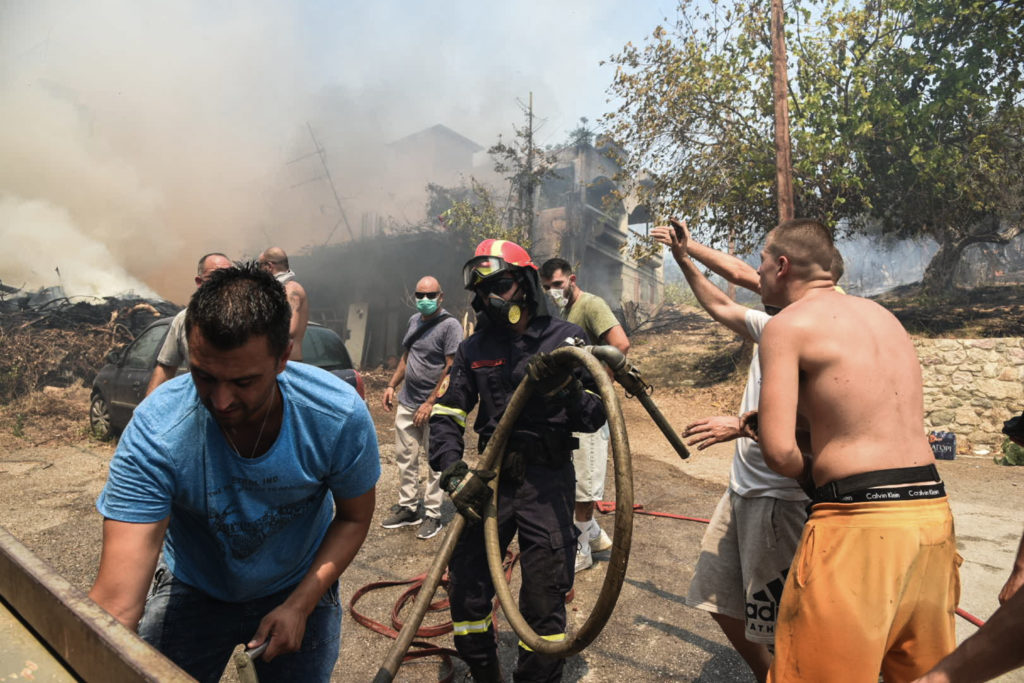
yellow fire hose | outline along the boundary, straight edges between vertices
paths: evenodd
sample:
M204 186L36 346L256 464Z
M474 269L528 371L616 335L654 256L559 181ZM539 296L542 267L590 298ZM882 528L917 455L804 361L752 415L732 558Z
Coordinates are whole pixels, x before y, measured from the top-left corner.
M624 580L632 537L633 505L632 470L625 424L613 384L598 359L605 362L628 393L638 398L681 457L688 458L688 450L650 397L650 388L620 352L612 346L561 347L550 354L561 363L584 366L596 382L608 417L614 463L617 510L611 556L603 585L590 616L574 636L561 642L545 641L530 628L516 606L504 576L497 531L496 496L498 476L491 481L492 499L484 514L485 542L492 581L507 619L523 643L535 651L555 656L568 657L582 650L596 638L612 613ZM428 571L410 614L374 679L374 683L386 683L393 680L430 604L466 521L462 514L456 514ZM478 468L499 472L501 459L516 420L535 389L535 383L527 376L515 390L478 463Z

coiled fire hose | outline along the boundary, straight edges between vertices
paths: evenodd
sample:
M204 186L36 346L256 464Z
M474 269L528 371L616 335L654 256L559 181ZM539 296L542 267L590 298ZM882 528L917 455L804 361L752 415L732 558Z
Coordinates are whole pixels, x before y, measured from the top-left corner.
M484 515L485 540L492 581L506 618L523 643L535 651L561 657L568 657L582 650L596 638L612 613L625 576L632 536L633 506L632 470L625 424L613 383L599 360L605 362L629 394L638 398L680 456L685 459L689 454L679 435L674 431L650 397L651 388L618 350L610 346L565 347L554 350L550 355L564 365L583 365L597 384L609 423L615 475L616 499L620 512L616 517L611 555L602 588L588 619L573 637L560 642L547 641L536 634L525 622L510 591L502 569L502 558L497 536L496 507L497 475L490 483L492 497ZM428 609L466 521L462 514L456 514L426 575L409 617L396 638L375 678L373 683L387 683L393 680ZM499 473L501 458L519 415L537 387L527 375L515 390L476 467Z

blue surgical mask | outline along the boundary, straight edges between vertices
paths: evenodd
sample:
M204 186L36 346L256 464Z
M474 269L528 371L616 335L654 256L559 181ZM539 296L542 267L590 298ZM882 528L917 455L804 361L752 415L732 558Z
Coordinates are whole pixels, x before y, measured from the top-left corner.
M429 316L436 312L438 305L438 298L432 299L422 298L424 299L417 299L416 306L420 313L425 316Z

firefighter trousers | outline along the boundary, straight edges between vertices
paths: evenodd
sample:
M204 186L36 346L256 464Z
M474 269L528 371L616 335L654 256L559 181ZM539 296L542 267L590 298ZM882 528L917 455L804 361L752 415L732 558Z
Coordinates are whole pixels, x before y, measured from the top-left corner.
M514 536L518 533L522 582L519 597L519 608L526 621L537 634L549 640L565 640L565 598L572 585L577 530L573 522L575 476L571 459L567 452L562 465L555 467L527 462L521 482L501 479L498 492L498 534L503 555ZM497 669L497 643L491 616L494 589L487 564L482 524L465 528L449 562L449 593L456 649L474 671L493 671ZM564 662L561 658L534 653L520 642L514 681L560 681Z

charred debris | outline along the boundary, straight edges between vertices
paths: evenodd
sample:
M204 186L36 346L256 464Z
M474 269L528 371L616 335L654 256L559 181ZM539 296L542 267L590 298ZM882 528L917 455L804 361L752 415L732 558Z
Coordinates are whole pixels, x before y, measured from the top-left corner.
M150 324L160 317L173 316L181 307L162 299L144 299L128 293L120 296L102 297L68 296L60 286L30 291L0 284L0 406L47 386L68 387L78 383L88 386L110 352L129 343Z

